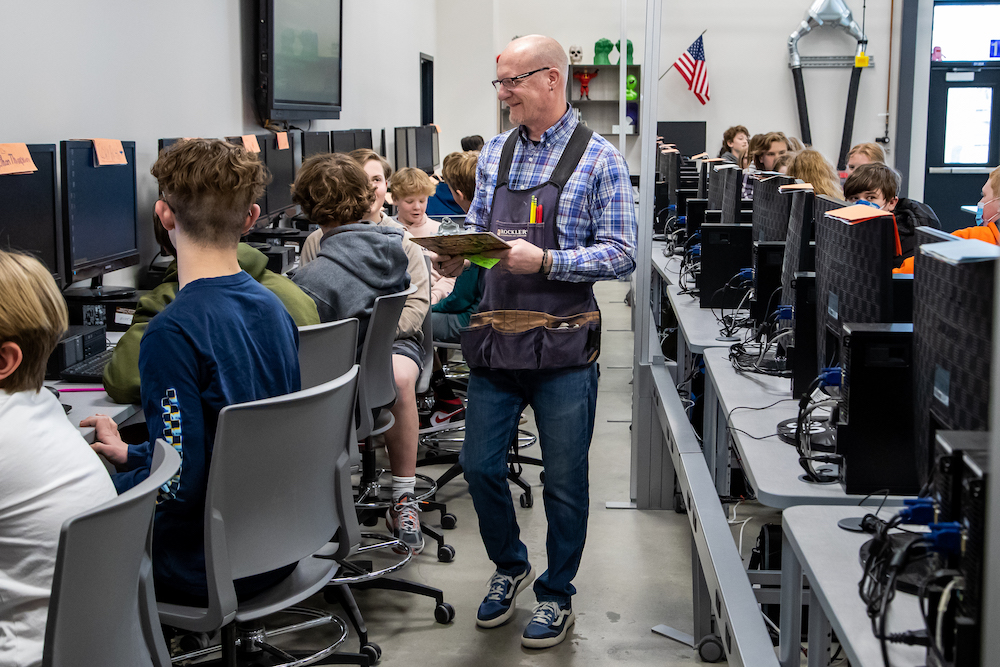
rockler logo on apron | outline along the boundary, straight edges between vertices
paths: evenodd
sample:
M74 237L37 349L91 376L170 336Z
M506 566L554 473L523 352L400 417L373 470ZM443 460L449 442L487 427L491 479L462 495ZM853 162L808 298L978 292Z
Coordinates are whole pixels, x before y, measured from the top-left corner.
M558 369L585 365L597 360L600 348L600 314L591 284L551 280L543 274L516 275L498 268L482 272L483 294L478 313L472 316L469 327L463 331L461 336L463 354L470 367L515 370ZM559 249L556 229L559 201L563 189L582 158L592 134L592 130L578 124L549 180L525 190L511 190L508 184L518 132L512 132L503 148L492 204L489 229L505 240L523 239L543 249ZM531 224L531 199L534 198L542 215Z

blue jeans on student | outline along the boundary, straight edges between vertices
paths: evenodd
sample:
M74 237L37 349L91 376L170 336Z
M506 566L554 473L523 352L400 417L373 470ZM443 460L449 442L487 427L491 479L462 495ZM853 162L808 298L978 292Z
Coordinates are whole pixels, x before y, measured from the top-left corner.
M597 364L593 364L568 369L511 371L505 370L473 369L470 376L465 428L466 436L459 458L479 517L480 531L488 554L501 574L514 575L525 572L529 562L527 549L521 540L507 477L507 452L516 433L521 412L528 404L533 407L545 473L543 500L548 525L546 543L548 569L534 583L537 601L555 601L565 605L577 591L571 582L577 573L585 544L589 506L588 453L594 427L598 380Z

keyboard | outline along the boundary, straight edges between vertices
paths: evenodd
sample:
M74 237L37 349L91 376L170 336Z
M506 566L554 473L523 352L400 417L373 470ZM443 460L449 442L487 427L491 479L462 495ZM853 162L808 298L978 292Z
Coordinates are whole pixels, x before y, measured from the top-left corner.
M103 382L103 373L104 367L110 362L113 352L113 348L108 348L101 352L63 370L60 374L61 379L66 382L77 383L95 383L99 384Z

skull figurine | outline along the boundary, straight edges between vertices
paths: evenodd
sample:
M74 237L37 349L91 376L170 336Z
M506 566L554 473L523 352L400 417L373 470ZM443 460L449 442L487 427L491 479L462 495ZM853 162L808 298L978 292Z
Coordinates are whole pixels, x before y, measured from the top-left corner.
M571 64L580 64L583 60L582 47L578 46L570 46L569 51L569 60Z

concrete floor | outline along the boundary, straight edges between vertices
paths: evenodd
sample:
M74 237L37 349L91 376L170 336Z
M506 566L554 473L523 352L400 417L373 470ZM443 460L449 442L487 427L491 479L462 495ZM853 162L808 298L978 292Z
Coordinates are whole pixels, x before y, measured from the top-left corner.
M607 282L595 286L603 315L601 374L596 424L591 453L591 510L587 545L575 584L579 591L573 602L577 621L569 639L560 646L536 652L520 646L520 636L535 603L530 591L520 597L515 619L503 627L484 631L475 626L475 614L494 569L479 538L477 517L463 479L459 478L442 489L438 496L458 518L458 527L445 535L458 554L452 563L439 563L430 548L399 573L402 577L440 587L457 612L451 625L438 625L433 618L434 604L430 598L382 591L362 591L355 594L368 626L370 640L382 646L384 667L427 665L446 667L532 665L605 665L622 661L637 665L682 665L700 662L693 649L650 632L654 625L665 624L691 632L691 596L690 533L686 517L667 511L606 510L605 501L628 501L629 490L632 342L629 307L623 302L629 283ZM521 532L534 565L541 571L545 568L544 542L546 525L537 468L531 467L524 472L536 492L536 505L529 509L520 508L515 497ZM311 636L282 643L303 648L325 638L326 631L312 631ZM749 551L757 532L753 524L745 529L744 550ZM431 466L420 471L435 478L444 468ZM343 649L356 652L358 644L352 634ZM537 445L524 453L537 456ZM321 597L309 601L323 607ZM533 430L531 418L524 427ZM426 517L436 523L437 515Z

